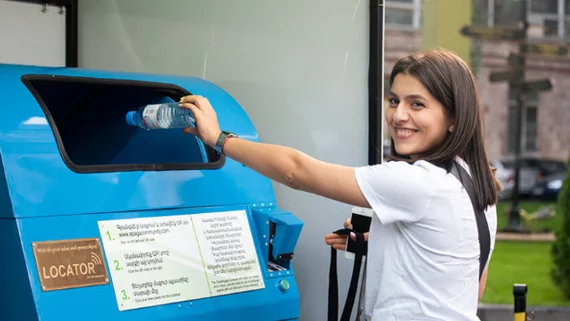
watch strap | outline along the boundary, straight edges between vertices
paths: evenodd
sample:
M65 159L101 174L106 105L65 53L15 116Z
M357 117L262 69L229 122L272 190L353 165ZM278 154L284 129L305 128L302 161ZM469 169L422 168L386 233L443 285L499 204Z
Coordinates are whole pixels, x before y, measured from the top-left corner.
M233 133L226 131L222 131L219 136L216 142L215 149L219 154L223 155L223 148L224 144L228 138L233 137L237 137L237 135Z

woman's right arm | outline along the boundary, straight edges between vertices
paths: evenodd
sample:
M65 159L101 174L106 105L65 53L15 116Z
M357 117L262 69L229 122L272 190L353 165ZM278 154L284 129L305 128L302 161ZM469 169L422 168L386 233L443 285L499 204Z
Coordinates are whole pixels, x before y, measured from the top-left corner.
M366 207L370 206L359 187L355 175L355 169L351 167L327 163L313 158L306 154L294 149L284 146L260 143L238 138L230 138L225 142L223 151L226 156L273 180L295 189L315 194L341 202L357 206ZM195 96L188 96L181 100L182 106L191 110L195 116L197 127L186 128L185 132L198 136L205 144L214 147L221 132L219 126L215 112L206 98Z
M344 203L364 207L370 207L359 187L355 177L354 168L350 167L323 162L297 150L284 146L260 143L237 138L230 138L224 146L224 152L227 156L267 177L291 188L315 194Z

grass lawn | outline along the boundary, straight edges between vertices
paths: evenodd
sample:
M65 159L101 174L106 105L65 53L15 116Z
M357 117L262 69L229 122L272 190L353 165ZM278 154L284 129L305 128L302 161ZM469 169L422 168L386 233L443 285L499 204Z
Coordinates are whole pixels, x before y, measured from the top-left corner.
M570 306L570 300L564 298L562 292L554 285L549 273L553 265L550 252L553 243L547 242L497 241L490 265L486 291L482 299L483 303L506 304L513 305L512 287L514 283L524 283L528 285L527 305L535 305ZM534 232L555 231L562 217L558 215L553 219L529 221L522 220L525 227ZM519 206L529 213L533 213L543 206L555 205L555 202L522 201ZM498 205L497 209L499 230L508 225L508 219L503 210L510 208L511 203L503 202Z
M481 302L485 303L502 304L507 304L512 305L514 300L513 298L512 289L514 283L524 283L528 285L527 305L556 306L570 306L570 300L564 298L562 293L553 283L550 277L550 270L552 266L552 261L550 253L552 243L546 242L497 241L493 255L490 263L486 290Z
M552 219L544 220L540 220L526 221L521 219L525 227L532 232L554 232L557 226L561 220L561 215L557 215ZM551 205L556 206L555 202L524 201L523 201L519 203L519 207L529 213L533 213L537 211L542 207ZM500 202L497 207L498 225L498 229L500 230L508 225L508 218L505 214L505 209L510 208L511 204L510 202Z

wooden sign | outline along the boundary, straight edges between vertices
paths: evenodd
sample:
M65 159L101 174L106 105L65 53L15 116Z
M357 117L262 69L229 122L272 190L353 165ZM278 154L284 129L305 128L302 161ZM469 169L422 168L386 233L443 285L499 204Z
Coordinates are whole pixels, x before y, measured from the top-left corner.
M516 80L517 74L516 72L510 71L501 71L499 72L494 72L490 74L489 79L490 82L494 82L511 81Z
M107 268L104 259L99 238L86 238L84 239L76 239L55 241L33 242L32 245L41 286L43 291L57 290L97 285L108 284L109 280Z
M521 52L524 53L540 55L545 56L567 56L569 52L568 46L559 44L552 44L546 43L538 44L526 43L521 45Z
M525 92L534 91L536 92L541 91L548 91L553 89L553 85L551 80L549 79L541 79L543 80L528 81L520 83L513 84L513 86L519 88L523 91Z
M494 40L506 40L515 41L524 39L526 35L524 29L505 28L499 27L491 27L475 25L470 25L468 26L463 26L460 31L461 34L475 39Z

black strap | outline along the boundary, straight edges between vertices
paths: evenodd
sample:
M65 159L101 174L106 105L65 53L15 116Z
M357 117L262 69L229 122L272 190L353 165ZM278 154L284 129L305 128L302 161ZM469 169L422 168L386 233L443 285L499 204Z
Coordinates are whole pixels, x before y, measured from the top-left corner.
M348 236L351 232L356 234L355 249L355 257L352 276L346 301L340 321L349 321L355 301L361 267L362 263L363 255L366 255L367 247L367 241L365 241L363 234L350 229L341 229L334 232L335 234ZM338 321L338 294L337 261L337 251L331 245L331 258L329 274L328 321Z
M470 198L475 215L477 225L480 251L480 257L479 280L481 278L489 256L490 250L490 234L486 217L484 212L477 209L475 201L476 197L475 187L472 179L462 166L458 165L456 162L452 162L451 172L462 184L466 190Z

